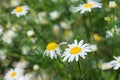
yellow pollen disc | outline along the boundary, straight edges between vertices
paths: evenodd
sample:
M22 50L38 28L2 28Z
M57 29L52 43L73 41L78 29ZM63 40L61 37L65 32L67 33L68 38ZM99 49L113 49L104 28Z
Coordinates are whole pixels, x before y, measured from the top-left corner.
M54 42L52 42L47 45L47 50L55 50L58 46L59 45Z
M12 72L11 75L11 77L15 77L17 73L16 72Z
M76 54L81 52L83 50L79 47L74 47L70 50L70 54Z
M23 11L22 7L17 7L16 10L16 12L22 12Z
M102 38L101 36L97 34L93 34L94 41L95 40L99 42L103 39Z
M120 60L118 60L119 65L120 64Z
M84 8L89 8L93 7L93 4L86 4L85 3Z

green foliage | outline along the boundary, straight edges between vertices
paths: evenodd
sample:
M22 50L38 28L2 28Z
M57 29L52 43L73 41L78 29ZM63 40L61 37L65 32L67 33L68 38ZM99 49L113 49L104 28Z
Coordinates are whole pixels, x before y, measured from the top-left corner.
M49 78L51 78L48 80L83 80L82 77L84 77L84 80L116 80L117 70L116 71L112 69L107 70L103 71L99 65L104 62L108 62L112 60L113 60L113 56L119 56L120 52L120 14L120 9L119 4L120 6L120 1L118 0L114 0L112 1L116 1L117 5L115 8L109 8L109 0L99 0L102 4L102 8L98 8L94 9L90 12L85 12L84 14L80 14L80 12L75 13L73 8L78 6L78 5L86 3L88 1L80 0L77 1L73 0L21 0L20 4L16 6L22 6L24 6L25 5L29 7L28 13L25 15L18 17L17 18L15 14L11 14L11 13L15 7L16 8L11 2L13 0L0 0L0 28L4 29L3 30L0 34L0 80L4 80L2 79L10 68L14 68L16 63L17 63L22 59L23 59L29 62L29 64L27 68L25 68L25 73L34 72L36 73L36 76L43 73L40 71L44 70ZM43 55L47 45L50 42L55 42L59 44L59 43L64 42L72 43L76 38L78 41L83 40L88 43L97 45L97 50L94 52L89 52L85 59L80 58L81 70L82 76L79 72L78 64L74 61L69 63L66 61L67 62L62 62L62 58L52 59ZM11 32L10 36L16 36L11 39L9 39L8 35L3 41L3 36L10 30L14 31L13 35ZM111 36L107 38L106 35L106 31L110 30L113 34L112 38ZM55 17L52 20L50 13L54 11L55 11L59 12L53 16ZM29 29L35 33L31 36L28 36L27 32L28 33ZM36 63L40 67L38 70L34 70L33 67ZM97 38L102 38L100 40L96 40L95 36L93 35L97 34ZM68 46L64 45L66 46L60 46L62 47L62 51L63 53L64 49ZM4 56L2 55L6 56L3 60L1 57ZM117 28L115 31L115 26L117 26ZM113 29L113 33L112 31L111 29ZM13 40L9 42L9 40ZM38 80L40 79L36 79L34 80Z

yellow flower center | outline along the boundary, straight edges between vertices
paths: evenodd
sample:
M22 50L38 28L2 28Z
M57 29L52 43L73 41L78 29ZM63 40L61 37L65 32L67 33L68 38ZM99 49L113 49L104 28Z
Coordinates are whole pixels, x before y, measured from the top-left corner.
M106 63L103 67L103 69L108 69L109 67L108 63L107 65Z
M22 12L23 11L22 7L17 7L16 10L16 12Z
M86 4L85 3L84 8L89 8L93 7L93 4Z
M76 46L77 47L73 47L70 51L70 54L76 54L81 52L83 50L81 48Z
M120 60L118 60L119 65L120 64Z
M16 72L12 72L11 75L11 77L14 77L18 74Z
M96 34L93 35L94 40L95 40L99 42L103 39L102 38L100 35Z
M58 46L59 45L54 42L52 42L47 45L47 50L55 50Z

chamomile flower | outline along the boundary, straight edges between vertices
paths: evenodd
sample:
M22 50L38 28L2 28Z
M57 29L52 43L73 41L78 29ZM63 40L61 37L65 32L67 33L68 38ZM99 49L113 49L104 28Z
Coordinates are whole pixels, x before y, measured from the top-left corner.
M27 76L28 75L24 75L20 77L16 80L31 80L31 77Z
M93 2L89 2L85 4L81 5L77 7L76 8L75 12L81 11L81 13L87 12L91 12L91 9L96 8L101 8L102 6L102 4L97 2L91 1Z
M28 61L24 60L26 59L22 59L17 63L16 63L15 67L18 68L25 69L28 65L29 64Z
M29 9L28 6L19 6L15 8L12 12L12 14L14 14L18 17L23 16L21 15L26 15L27 14Z
M109 7L112 8L118 7L117 6L117 5L115 1L110 1L109 3Z
M7 72L4 78L6 80L16 80L21 76L23 75L23 70L18 68L14 68L16 69L9 69L11 70Z
M90 45L86 43L84 45L83 42L85 41L82 40L79 42L76 40L75 39L73 44L68 44L68 49L67 47L63 53L62 57L64 57L63 60L64 61L66 61L68 58L68 62L70 62L74 60L74 58L77 62L79 60L79 56L81 56L84 60L85 56L86 54L87 56L87 52L91 52L91 50Z
M113 66L115 70L118 70L120 67L120 56L116 57L114 55L114 59L116 59L111 61L111 65Z
M107 70L112 68L112 66L110 62L105 62L107 63L102 63L101 66L102 71L103 70Z
M61 51L59 45L55 42L50 42L47 46L45 51L44 54L44 55L49 56L50 56L51 59L56 58L57 58L58 54L60 57L60 53Z

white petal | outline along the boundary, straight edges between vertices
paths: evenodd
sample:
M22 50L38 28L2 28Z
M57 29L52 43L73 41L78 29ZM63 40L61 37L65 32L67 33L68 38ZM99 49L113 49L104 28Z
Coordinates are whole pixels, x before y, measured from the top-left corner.
M63 58L63 62L67 60L69 57L70 56L66 56Z
M76 39L74 41L75 46L76 45L78 44L78 43Z
M78 55L76 55L75 58L76 61L80 60L79 59Z
M84 41L82 40L81 40L78 45L81 46L82 45Z

